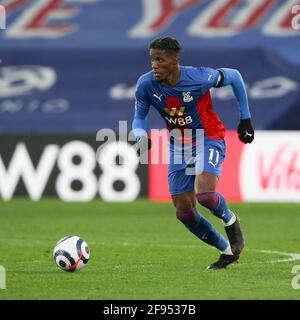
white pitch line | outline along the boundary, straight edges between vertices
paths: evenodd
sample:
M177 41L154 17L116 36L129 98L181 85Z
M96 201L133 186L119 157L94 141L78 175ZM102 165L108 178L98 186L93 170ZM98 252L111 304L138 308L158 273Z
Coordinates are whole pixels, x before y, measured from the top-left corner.
M272 250L262 249L263 250L255 249L249 249L247 248L246 250L259 252L269 254L277 254L282 256L289 257L290 258L271 260L264 261L248 262L243 262L243 264L273 264L278 263L295 261L300 260L300 254L298 253L290 253ZM183 245L177 244L179 245L165 244L149 244L149 247L177 247L194 249L195 248L199 248L199 246L195 245ZM126 242L121 243L121 245L126 246L137 246L140 244L134 244ZM209 247L204 247L200 249L212 249Z
M270 254L276 254L284 256L288 256L289 258L284 259L280 259L265 261L250 263L246 263L249 264L254 264L261 263L259 264L272 263L278 263L294 261L300 260L300 254L298 253L290 253L278 251L268 250L249 249L249 250L263 253Z

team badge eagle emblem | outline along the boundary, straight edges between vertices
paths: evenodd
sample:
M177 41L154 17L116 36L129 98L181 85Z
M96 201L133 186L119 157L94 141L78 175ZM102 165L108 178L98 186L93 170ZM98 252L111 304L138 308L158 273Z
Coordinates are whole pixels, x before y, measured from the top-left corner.
M184 102L188 102L193 101L193 97L191 96L191 92L183 92L183 100Z

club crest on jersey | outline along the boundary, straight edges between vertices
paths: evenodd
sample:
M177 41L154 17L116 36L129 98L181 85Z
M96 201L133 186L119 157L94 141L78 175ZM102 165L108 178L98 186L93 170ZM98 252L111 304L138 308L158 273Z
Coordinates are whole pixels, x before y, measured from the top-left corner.
M184 92L182 93L183 95L183 100L184 102L188 102L193 101L193 97L191 96L191 92Z

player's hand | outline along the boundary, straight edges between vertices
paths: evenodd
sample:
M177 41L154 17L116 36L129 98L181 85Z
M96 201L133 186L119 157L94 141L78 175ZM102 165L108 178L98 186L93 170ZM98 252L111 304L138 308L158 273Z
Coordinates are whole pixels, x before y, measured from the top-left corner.
M251 119L250 118L248 119L241 119L237 130L238 136L241 142L246 143L250 143L253 141L254 137L254 130L251 123Z
M138 139L137 144L137 155L139 156L143 154L147 151L151 149L152 145L151 139L150 139L147 137L142 137Z

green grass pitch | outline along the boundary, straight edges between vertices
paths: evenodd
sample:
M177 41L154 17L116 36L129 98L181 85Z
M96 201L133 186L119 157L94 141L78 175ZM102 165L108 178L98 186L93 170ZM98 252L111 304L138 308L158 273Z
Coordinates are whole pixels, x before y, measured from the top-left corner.
M0 300L11 299L87 299L112 300L127 299L132 300L157 299L300 299L300 289L293 289L291 283L293 277L292 270L293 266L300 265L300 204L230 204L231 209L239 214L246 238L246 246L239 263L222 270L206 270L207 265L216 260L219 254L217 250L201 242L187 230L175 217L175 211L170 203L151 203L146 200L140 200L130 203L106 203L99 200L88 203L66 203L53 199L45 199L36 203L25 199L16 199L10 202L0 202L0 219L1 223L0 236L0 264L6 269L6 289L0 289ZM75 273L64 272L56 267L52 255L55 242L66 235L78 235L87 241L91 252L90 260L85 268ZM207 211L202 212L225 236L221 222Z

